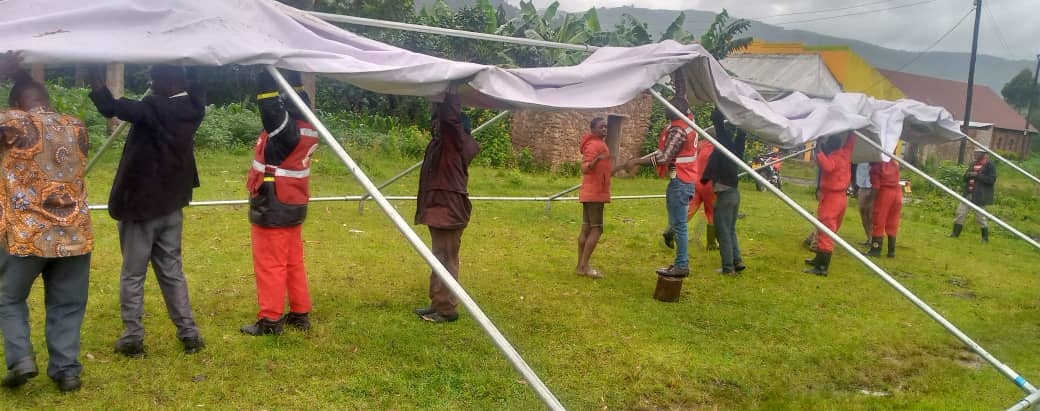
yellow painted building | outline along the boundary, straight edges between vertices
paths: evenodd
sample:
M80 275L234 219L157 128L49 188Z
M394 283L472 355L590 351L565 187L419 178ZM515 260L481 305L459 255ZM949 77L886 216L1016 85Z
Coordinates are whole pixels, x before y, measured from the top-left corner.
M888 100L898 100L906 96L884 76L865 60L847 46L807 46L799 42L774 43L759 41L754 41L745 49L740 52L755 54L816 54L820 55L828 69L837 81L842 85L843 91L847 92L862 93L877 98Z

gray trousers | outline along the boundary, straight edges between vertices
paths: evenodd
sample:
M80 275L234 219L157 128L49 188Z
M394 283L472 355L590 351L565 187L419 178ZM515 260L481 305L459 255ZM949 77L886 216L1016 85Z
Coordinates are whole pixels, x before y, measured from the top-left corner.
M974 211L968 205L962 202L963 203L959 203L956 213L954 223L957 224L963 224L965 221L969 211ZM981 228L988 228L986 216L980 213L976 212L975 213L976 220ZM981 206L979 207L985 209L985 207Z
M722 191L716 192L716 198L714 220L718 238L722 270L728 272L733 272L736 266L743 265L735 228L740 202L740 191L735 187Z
M857 194L858 209L861 217L861 221L865 232L867 241L871 241L873 228L872 219L873 207L876 196L876 191L871 188L859 188Z
M71 257L47 258L31 256L21 257L8 254L5 249L0 249L0 330L3 334L5 359L8 370L17 367L24 370L30 363L35 367L34 352L30 338L29 314L27 300L36 277L42 274L45 292L44 301L46 312L45 334L49 356L48 375L53 378L81 375L82 366L78 359L80 351L80 334L88 296L90 254Z
M182 339L200 336L189 300L187 281L183 272L181 253L183 214L180 209L168 215L145 221L119 221L118 226L123 262L120 279L120 298L121 316L125 329L119 340L126 342L144 340L143 313L144 283L150 261L166 304L169 317L177 328L177 338Z

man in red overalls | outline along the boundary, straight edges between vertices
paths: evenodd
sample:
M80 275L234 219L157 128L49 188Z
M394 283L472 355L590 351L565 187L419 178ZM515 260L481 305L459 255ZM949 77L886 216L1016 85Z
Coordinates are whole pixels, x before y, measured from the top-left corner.
M888 240L887 258L895 257L896 237L897 236L903 199L903 191L899 184L900 176L898 163L893 160L885 162L877 162L871 163L869 173L872 186L876 192L872 212L872 224L871 247L867 254L871 256L880 256L883 236L887 234Z
M249 219L252 225L251 230L252 247L258 299L260 308L257 323L241 326L241 332L251 335L282 334L284 323L304 331L311 328L309 313L312 308L303 260L302 225L306 216L309 197L309 168L311 156L317 147L318 133L295 106L278 92L277 85L266 71L257 78L260 89L257 99L264 129L256 145L254 159L247 178L247 185L250 195ZM289 72L288 81L298 90L302 101L309 102L308 96L302 90L299 73ZM289 313L283 316L286 295L289 302Z
M817 217L828 229L837 233L841 225L847 206L847 198L846 191L851 182L851 155L855 145L856 136L850 133L842 145L842 137L837 135L821 138L817 145L816 161L820 169L820 182L819 186L820 200L818 208ZM807 273L823 276L827 275L833 249L833 239L821 231L818 234L818 245L815 258L804 261L812 267L803 271Z

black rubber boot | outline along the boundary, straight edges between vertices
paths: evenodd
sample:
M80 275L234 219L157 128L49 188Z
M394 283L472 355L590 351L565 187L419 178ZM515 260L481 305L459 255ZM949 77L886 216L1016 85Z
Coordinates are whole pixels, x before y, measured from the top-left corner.
M311 328L311 324L309 318L309 313L297 313L291 312L285 315L284 320L285 324L303 331L307 331Z
M812 267L808 269L803 270L803 272L816 275L823 276L828 276L828 270L831 258L831 253L824 252L820 252L818 255L818 260L816 264Z
M249 335L258 336L270 334L273 335L280 335L284 332L283 319L275 320L269 320L261 317L256 323L242 326L240 329L241 332Z
M896 237L892 236L889 236L888 239L887 257L890 258L894 258L895 256L896 241Z
M953 238L959 237L961 233L963 228L963 224L955 224L954 223L952 232L947 236Z
M870 248L866 254L873 257L881 257L882 237L872 237L871 240Z
M988 243L989 239L989 231L987 227L983 227L982 229L981 227L981 232L982 242L984 243Z
M806 265L813 266L817 265L820 259L820 253L816 252L814 257L810 259L805 259L804 261Z

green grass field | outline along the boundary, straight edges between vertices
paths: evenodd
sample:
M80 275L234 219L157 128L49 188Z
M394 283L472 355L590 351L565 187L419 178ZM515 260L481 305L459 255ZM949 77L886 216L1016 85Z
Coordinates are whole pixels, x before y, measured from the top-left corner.
M748 268L738 279L717 275L718 254L703 251L703 219L692 224L692 273L678 303L661 303L651 298L656 279L652 269L670 264L673 253L659 242L665 218L662 199L617 201L607 206L605 234L592 262L607 278L596 281L573 275L580 209L576 202L555 202L549 215L541 202L475 202L472 224L463 237L461 283L569 410L1004 410L1025 394L845 252L836 252L829 278L801 274L807 252L800 244L810 225L768 193L758 193L750 183L742 185L742 213L737 229ZM260 338L239 334L238 327L254 320L257 310L245 207L195 207L186 210L184 256L195 312L208 348L195 356L183 355L152 276L146 286L146 358L129 360L111 352L120 328L118 294L119 251L115 225L104 211L95 211L96 245L92 263L90 301L83 331L84 386L81 392L62 396L44 375L15 391L0 390L0 409L128 410L147 409L198 410L538 410L542 403L465 311L457 324L435 325L417 320L411 309L425 304L429 269L371 201L361 216L355 202L314 202L303 232L314 308L312 332ZM897 259L874 260L993 354L1036 384L1040 382L1040 302L1040 259L1037 250L997 229L990 244L979 244L977 228L969 225L961 239L945 238L951 217L925 201L905 207ZM471 194L545 196L577 183L577 178L475 167L471 177ZM199 153L203 181L195 200L242 199L249 153ZM312 184L316 196L357 195L361 189L327 150L317 156ZM113 151L88 179L92 203L104 204L118 157ZM357 159L378 183L413 162L363 153ZM42 284L31 295L33 335L41 368L47 364L43 333ZM663 194L664 181L636 178L615 180L614 195ZM858 214L851 203L842 232L851 240L862 242ZM1029 218L1037 203L1024 202L1015 223L1036 234L1040 225ZM802 205L815 210L810 187L785 187ZM416 178L412 176L385 190L390 194L414 195ZM410 222L415 209L412 201L397 201L394 206Z

